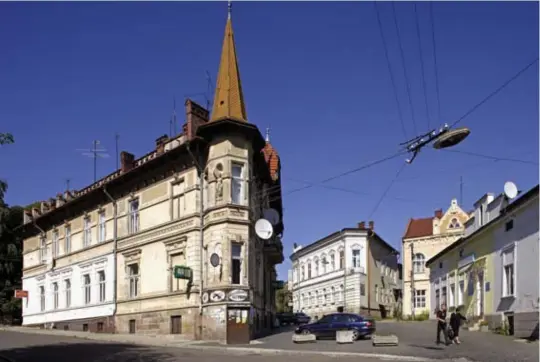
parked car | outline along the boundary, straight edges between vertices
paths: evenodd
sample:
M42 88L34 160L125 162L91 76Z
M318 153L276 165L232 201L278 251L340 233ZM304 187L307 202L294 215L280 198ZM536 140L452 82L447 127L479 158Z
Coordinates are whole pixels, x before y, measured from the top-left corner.
M278 313L276 316L276 317L278 321L281 326L286 325L291 325L296 324L296 319L294 313Z
M295 318L295 324L300 325L309 323L311 319L311 317L310 317L304 313L300 312L294 314Z
M352 336L353 340L357 340L361 338L367 338L374 334L376 330L375 322L372 318L349 313L335 313L333 314L326 315L319 320L313 323L302 325L296 328L295 333L300 334L313 334L318 338L330 338L335 339L337 330L347 330L352 331Z

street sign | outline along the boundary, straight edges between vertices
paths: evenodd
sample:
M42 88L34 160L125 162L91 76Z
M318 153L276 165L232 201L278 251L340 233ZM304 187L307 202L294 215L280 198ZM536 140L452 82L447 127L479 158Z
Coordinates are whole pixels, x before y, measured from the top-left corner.
M15 290L14 297L17 298L28 298L28 291L24 290Z
M186 266L182 266L176 265L178 266L174 266L174 277L177 279L183 279L192 280L192 269Z

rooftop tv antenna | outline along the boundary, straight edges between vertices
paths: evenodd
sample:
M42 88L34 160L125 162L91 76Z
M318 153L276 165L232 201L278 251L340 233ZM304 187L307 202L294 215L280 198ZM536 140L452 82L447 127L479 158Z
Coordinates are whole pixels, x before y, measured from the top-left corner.
M66 187L66 191L69 191L70 189L70 181L72 181L68 178L65 179Z
M115 133L115 145L116 163L116 170L120 169L119 168L119 143L120 135L117 133Z
M108 158L109 156L106 149L104 148L99 148L97 147L101 144L99 140L94 140L91 149L77 149L77 151L82 152L82 155L88 157L93 158L93 162L94 182L98 181L97 180L97 159L100 158Z

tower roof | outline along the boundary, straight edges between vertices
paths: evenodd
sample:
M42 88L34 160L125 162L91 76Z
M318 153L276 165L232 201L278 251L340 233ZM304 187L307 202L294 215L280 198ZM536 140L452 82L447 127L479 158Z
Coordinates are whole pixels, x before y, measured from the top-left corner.
M231 17L231 6L229 2L229 12L225 30L225 34L222 49L212 112L210 121L214 121L227 118L230 119L247 122L247 117L241 83L236 52Z

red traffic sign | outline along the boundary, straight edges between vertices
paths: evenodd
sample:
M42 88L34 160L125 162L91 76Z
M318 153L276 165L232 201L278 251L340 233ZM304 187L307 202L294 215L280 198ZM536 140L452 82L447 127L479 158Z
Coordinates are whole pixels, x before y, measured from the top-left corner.
M17 298L28 298L28 291L24 290L15 290L15 293L14 297Z

